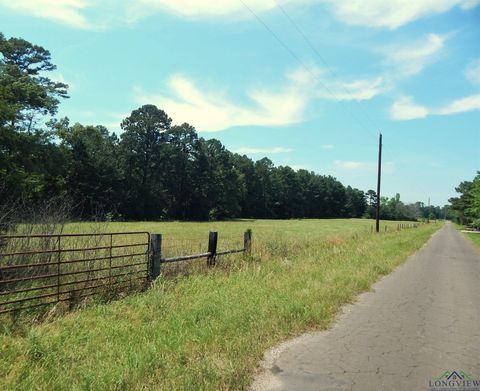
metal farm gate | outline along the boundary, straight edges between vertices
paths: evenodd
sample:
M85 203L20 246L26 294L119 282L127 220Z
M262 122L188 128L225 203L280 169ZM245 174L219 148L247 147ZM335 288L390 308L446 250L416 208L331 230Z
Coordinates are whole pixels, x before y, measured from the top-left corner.
M147 284L149 277L150 247L150 234L146 232L114 232L115 233L79 234L15 235L0 236L0 314L63 302L74 305L86 297L100 294L111 295L116 292L138 289Z

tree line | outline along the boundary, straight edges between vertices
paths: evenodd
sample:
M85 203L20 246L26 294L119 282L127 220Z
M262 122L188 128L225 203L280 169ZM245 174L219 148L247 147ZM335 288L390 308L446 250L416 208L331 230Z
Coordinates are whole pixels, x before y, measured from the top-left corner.
M140 220L161 219L202 220L242 217L255 218L308 218L373 217L375 213L376 195L372 189L367 192L344 185L334 177L301 169L296 171L288 166L276 166L266 157L255 162L246 156L230 152L218 140L200 138L193 126L187 123L172 126L172 119L162 110L153 105L144 105L132 111L121 123L122 132L119 137L102 126L88 126L77 123L71 124L68 118L55 119L60 99L68 98L66 84L52 81L46 74L56 68L47 49L18 38L7 39L0 32L0 188L1 204L21 200L33 205L56 198L67 199L75 206L75 217L88 219L100 216L113 219ZM398 196L391 199L382 199L381 217L388 219L416 219L426 213L418 204L404 205Z
M480 172L479 170L472 181L462 181L455 190L460 196L450 198L449 201L451 205L452 216L454 220L460 224L469 226L476 229L480 229Z

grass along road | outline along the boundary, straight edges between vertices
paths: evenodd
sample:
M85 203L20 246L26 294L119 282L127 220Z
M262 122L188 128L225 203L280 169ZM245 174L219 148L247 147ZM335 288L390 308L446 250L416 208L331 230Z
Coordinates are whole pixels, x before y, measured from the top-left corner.
M214 270L199 269L196 273L158 280L150 290L107 305L96 305L33 327L22 335L5 333L0 338L2 353L0 359L0 389L9 390L79 389L108 390L244 389L248 386L265 350L282 340L309 330L326 328L341 305L352 300L359 293L367 289L380 276L388 273L425 242L441 225L429 224L418 228L378 235L369 234L370 220L321 220L263 221L259 220L221 223L136 223L137 229L125 224L109 226L109 230L119 230L144 229L153 232L191 236L216 228L222 234L240 234L246 228L252 228L254 233L254 249L252 258L225 257Z
M465 237L466 236L474 243L478 246L480 247L480 233L465 233Z
M330 330L306 334L274 349L265 362L265 370L251 389L257 391L276 390L328 391L335 390L363 391L380 390L385 388L400 391L439 389L467 389L474 386L444 387L440 384L450 373L439 381L439 376L452 368L462 368L461 371L475 375L479 368L480 342L478 300L480 296L480 253L450 224L446 224L425 246L394 272L374 284L374 291L359 296L357 304L346 307Z

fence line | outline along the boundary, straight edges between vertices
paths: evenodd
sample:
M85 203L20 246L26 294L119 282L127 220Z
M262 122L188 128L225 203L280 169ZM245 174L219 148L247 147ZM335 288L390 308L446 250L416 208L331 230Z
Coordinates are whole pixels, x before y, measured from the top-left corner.
M0 236L0 314L19 311L64 302L75 304L83 298L106 293L110 294L116 291L137 290L142 289L161 274L161 264L206 258L208 267L215 266L217 256L251 251L251 231L244 233L242 248L217 250L218 232L210 232L208 239L208 251L195 254L187 254L170 257L162 257L162 235L145 232L124 232L81 234L56 234L6 235ZM115 242L114 238L121 238L121 243Z
M249 253L251 249L252 238L251 231L246 231L244 234L244 239L243 248L237 249L230 249L218 251L217 247L218 243L218 232L210 232L208 240L208 251L203 253L184 255L166 258L162 256L162 248L163 238L161 234L151 234L151 244L152 252L150 266L150 277L152 280L156 278L160 275L161 263L172 263L184 261L188 261L203 258L207 258L207 266L214 266L216 263L216 257L218 256L243 252L244 253Z
M420 224L418 223L398 223L397 226L396 230L399 231L403 229L418 228ZM389 226L384 224L384 231L385 233L388 232L388 228ZM374 233L374 225L370 226L370 233Z

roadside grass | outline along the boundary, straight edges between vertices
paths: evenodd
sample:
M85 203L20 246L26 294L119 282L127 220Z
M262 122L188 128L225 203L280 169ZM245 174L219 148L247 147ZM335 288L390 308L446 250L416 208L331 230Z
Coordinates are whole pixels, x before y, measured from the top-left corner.
M465 233L465 237L466 236L474 243L478 246L480 247L480 234L478 233Z
M442 224L421 225L418 229L395 231L396 223L390 223L391 231L378 235L370 234L371 220L307 220L273 221L258 220L212 223L111 223L107 230L144 230L186 237L204 236L208 230L218 230L220 235L237 237L247 228L253 228L254 240L252 256L231 256L220 259L216 269L198 268L195 273L182 274L178 278L162 277L147 291L107 304L92 305L83 309L32 327L23 333L5 333L0 336L0 390L225 390L247 388L265 350L286 338L311 330L327 328L341 305L352 301L357 294L368 289L380 276L388 273L422 245ZM65 227L70 230L87 230L85 223Z
M461 233L466 237L471 240L474 244L480 247L480 233L474 233L464 232L464 230L467 230L467 227L463 225L458 224L454 224L454 225L457 230L462 231Z

